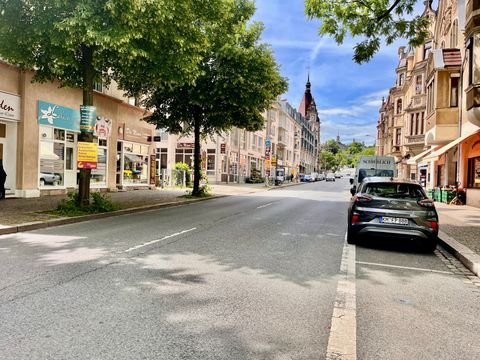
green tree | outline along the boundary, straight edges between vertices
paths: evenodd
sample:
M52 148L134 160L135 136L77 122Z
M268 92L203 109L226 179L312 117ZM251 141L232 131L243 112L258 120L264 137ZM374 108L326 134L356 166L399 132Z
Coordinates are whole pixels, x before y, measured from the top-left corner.
M320 153L320 163L322 168L328 171L331 170L336 170L338 167L338 160L335 155L331 151L327 150L322 150Z
M100 82L107 86L113 79L130 94L137 96L146 85L152 86L158 82L180 84L194 81L200 69L196 66L207 43L207 37L200 25L216 18L219 0L169 0L157 1L123 0L0 0L0 56L5 60L22 68L35 71L34 80L42 82L58 80L65 86L83 88L83 105L93 105L93 82ZM90 170L80 170L79 205L86 205L89 201ZM93 134L82 133L78 141L93 142Z
M323 147L324 149L329 151L333 153L333 154L337 154L337 153L340 149L340 145L337 141L333 139L330 139L326 141Z
M338 44L342 44L347 35L364 39L355 45L354 50L353 60L358 63L368 62L380 47L383 38L388 46L399 38L409 39L409 44L414 47L422 44L428 36L429 19L420 15L414 15L414 7L418 0L356 0L352 1L336 0L305 0L306 14L311 18L319 18L322 22L319 30L319 34L332 36Z
M354 155L355 154L359 153L364 149L364 145L361 143L354 140L353 142L349 144L346 150L348 154Z
M270 48L258 43L263 29L260 23L250 22L255 10L253 2L248 0L227 0L224 4L223 20L214 25L202 28L210 38L210 44L206 48L199 66L200 75L192 85L175 85L165 83L152 91L144 104L154 112L147 120L172 133L187 135L194 134L194 184L192 192L193 197L200 195L199 185L200 177L200 147L201 139L209 135L226 131L234 127L254 131L264 127L264 120L262 114L269 107L276 97L286 90L286 80L281 77Z

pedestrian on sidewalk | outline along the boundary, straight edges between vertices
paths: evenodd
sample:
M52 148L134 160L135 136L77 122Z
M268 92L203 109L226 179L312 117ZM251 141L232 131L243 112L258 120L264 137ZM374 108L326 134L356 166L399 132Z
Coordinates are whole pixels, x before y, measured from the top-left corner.
M4 199L5 197L5 184L7 175L3 167L3 163L1 159L0 162L0 200Z

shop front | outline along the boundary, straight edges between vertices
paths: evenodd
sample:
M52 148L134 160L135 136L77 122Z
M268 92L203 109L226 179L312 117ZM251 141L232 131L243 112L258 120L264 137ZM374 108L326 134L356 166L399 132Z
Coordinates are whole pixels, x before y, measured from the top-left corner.
M148 187L155 184L155 177L150 178L150 161L155 162L155 156L151 160L151 143L149 139L152 137L152 129L139 126L134 126L126 124L121 124L118 129L117 156L117 187L121 188L136 187Z
M462 145L463 174L462 178L463 178L462 184L466 189L466 197L467 205L478 207L480 207L480 133L478 132L469 137Z
M7 175L5 186L6 196L14 196L16 189L16 172L17 160L16 156L17 152L17 123L21 120L20 113L20 97L16 95L0 91L0 163L2 164Z

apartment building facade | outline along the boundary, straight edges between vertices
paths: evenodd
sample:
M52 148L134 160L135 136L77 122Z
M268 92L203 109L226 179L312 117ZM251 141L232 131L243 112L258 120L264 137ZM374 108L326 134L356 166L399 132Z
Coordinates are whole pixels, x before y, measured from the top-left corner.
M435 11L431 7L432 1L427 2L424 15L430 18L431 29L430 38L420 47L411 51L414 60L411 80L406 96L408 105L403 116L403 122L400 132L387 121L395 110L395 91L391 90L389 98L381 108L378 125L378 142L377 153L396 156L399 176L418 179L428 188L462 185L467 189L467 204L480 207L480 74L480 2L473 0L462 1L440 0ZM417 122L417 112L421 113ZM407 59L407 78L409 63ZM410 106L418 103L418 107ZM420 80L419 75L425 80Z
M62 87L59 82L41 83L32 82L33 72L25 72L4 62L0 62L0 158L7 173L6 192L9 197L36 197L43 195L64 193L77 187L78 179L77 153L80 130L80 106L82 102L82 90ZM125 98L122 91L116 88L114 83L107 89L98 84L94 96L94 105L96 106L95 141L98 146L97 165L92 171L91 184L92 188L114 191L120 188L150 188L155 182L155 158L155 147L152 142L155 127L142 121L146 111L134 105L134 99Z

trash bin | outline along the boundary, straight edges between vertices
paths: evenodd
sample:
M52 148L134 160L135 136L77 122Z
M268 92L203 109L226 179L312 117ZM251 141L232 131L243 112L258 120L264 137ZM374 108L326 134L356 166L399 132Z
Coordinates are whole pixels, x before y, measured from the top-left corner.
M428 189L426 190L427 196L428 198L433 199L433 189Z

